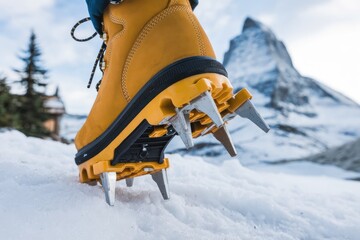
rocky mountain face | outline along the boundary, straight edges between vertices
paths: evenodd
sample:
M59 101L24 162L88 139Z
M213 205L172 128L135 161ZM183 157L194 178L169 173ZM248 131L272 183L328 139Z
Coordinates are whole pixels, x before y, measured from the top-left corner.
M309 161L322 164L330 164L335 165L344 169L353 171L360 172L360 138L358 140L348 143L336 148L330 149L322 153L316 154L300 160L302 161Z
M230 74L235 90L238 90L244 87L248 87L256 90L269 99L268 107L273 108L286 115L290 112L295 112L312 116L318 115L312 105L318 104L317 100L327 100L336 104L354 106L358 105L349 99L321 84L315 80L302 76L294 67L290 56L283 42L277 39L274 33L268 28L259 22L247 17L243 27L242 34L230 41L230 48L224 58L224 64Z
M229 49L224 58L224 64L227 69L235 91L245 87L253 94L253 102L270 126L271 130L268 134L264 134L247 120L239 118L230 122L228 126L232 135L241 160L245 164L252 164L264 161L276 161L282 159L293 159L306 156L324 151L331 147L340 145L353 140L360 136L360 108L358 104L334 90L315 80L301 75L294 66L284 43L278 39L270 29L258 21L247 17L240 35L231 40ZM211 136L197 141L196 147L188 153L195 155L215 156L229 158L226 152ZM170 151L174 151L182 144L178 142L170 146ZM180 152L186 152L183 148Z

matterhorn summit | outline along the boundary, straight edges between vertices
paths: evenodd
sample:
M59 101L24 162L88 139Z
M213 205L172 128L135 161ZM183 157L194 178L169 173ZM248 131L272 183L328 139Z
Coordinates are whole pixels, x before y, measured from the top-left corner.
M278 110L285 114L293 111L294 112L305 114L311 117L317 115L315 105L322 104L336 104L352 106L356 106L357 104L344 96L312 79L302 76L294 67L290 56L283 42L277 39L274 33L267 27L261 23L248 17L243 26L242 34L232 40L230 44L230 48L224 58L224 63L227 68L234 83L234 88L248 87L253 88L268 98L268 106Z
M260 22L247 17L240 35L231 40L229 50L225 53L224 62L235 91L247 87L254 96L253 101L260 112L271 126L271 130L268 134L264 134L256 129L248 126L252 124L246 120L239 118L233 123L229 123L229 128L235 142L236 147L239 153L239 159L245 164L251 164L266 161L297 158L324 151L331 147L340 145L354 140L360 136L360 108L358 104L338 92L315 80L301 75L296 69L284 43L278 39L272 30ZM217 156L224 155L226 158L226 153L213 138L209 137L197 143L197 148L190 153L196 155Z

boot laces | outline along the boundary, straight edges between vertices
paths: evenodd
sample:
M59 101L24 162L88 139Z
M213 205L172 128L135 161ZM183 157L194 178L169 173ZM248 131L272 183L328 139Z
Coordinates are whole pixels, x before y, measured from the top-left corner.
M90 88L96 71L96 67L99 66L99 68L103 75L104 75L104 71L101 66L101 62L103 62L104 54L106 50L106 46L105 41L104 41L98 53L91 72L89 80L87 86L87 88ZM94 38L98 33L96 32L94 33L90 36L86 38L82 39L76 37L75 34L76 29L82 24L88 21L90 21L90 17L86 17L88 18L84 18L79 21L72 27L71 31L71 35L74 40L80 42L85 42L90 40ZM96 85L96 90L98 91L102 81L102 79L100 79Z

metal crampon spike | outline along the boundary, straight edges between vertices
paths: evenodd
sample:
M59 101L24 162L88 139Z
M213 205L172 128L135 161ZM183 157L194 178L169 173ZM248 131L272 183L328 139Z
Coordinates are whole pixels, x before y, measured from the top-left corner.
M208 91L204 93L199 97L191 102L190 106L206 114L214 123L217 127L223 126L224 122L211 95Z
M223 121L226 122L230 121L231 120L238 114L234 113L231 113L233 114L228 114L224 116ZM212 124L204 130L201 134L202 136L208 133L216 127L216 126L214 123Z
M126 182L127 187L132 187L134 182L134 178L128 178L127 177Z
M211 124L211 125L201 132L201 136L203 136L210 132L212 130L216 127L215 124Z
M115 196L116 178L116 172L105 172L101 174L100 175L101 182L105 193L106 201L110 206L114 206L115 200Z
M179 135L184 143L187 149L188 149L194 146L191 129L189 114L187 111L180 111L176 108L177 113L176 115L172 117L169 121L175 130Z
M237 152L230 135L225 125L221 126L216 132L213 133L214 137L220 142L221 142L230 155L231 157L235 157L237 154Z
M246 102L235 111L238 115L244 118L246 118L253 122L255 124L265 132L267 133L270 129L270 128L268 125L260 115L251 101L247 100Z
M166 169L162 169L162 170L155 173L151 174L152 178L156 183L162 195L164 200L168 200L170 197L169 189L168 184L167 172Z

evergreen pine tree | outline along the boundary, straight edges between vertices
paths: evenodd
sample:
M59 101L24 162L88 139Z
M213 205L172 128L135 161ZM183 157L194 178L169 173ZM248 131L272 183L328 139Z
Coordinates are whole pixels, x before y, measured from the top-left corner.
M43 124L49 117L44 108L45 93L46 85L46 76L47 70L41 66L40 56L41 58L41 52L36 40L36 36L34 32L31 32L30 40L27 49L23 52L23 56L19 57L24 63L24 67L20 70L16 69L14 71L18 73L20 77L20 80L15 82L21 83L24 86L26 91L24 96L21 99L21 107L19 108L20 120L20 126L18 129L28 135L41 137L49 134Z
M11 103L10 87L8 86L6 82L6 78L1 77L0 80L0 127L9 127L11 124L11 114L10 116L9 110Z
M19 98L16 96L10 93L10 88L6 81L6 77L0 77L0 127L6 127L19 128L19 121L20 117L18 112L19 104Z

